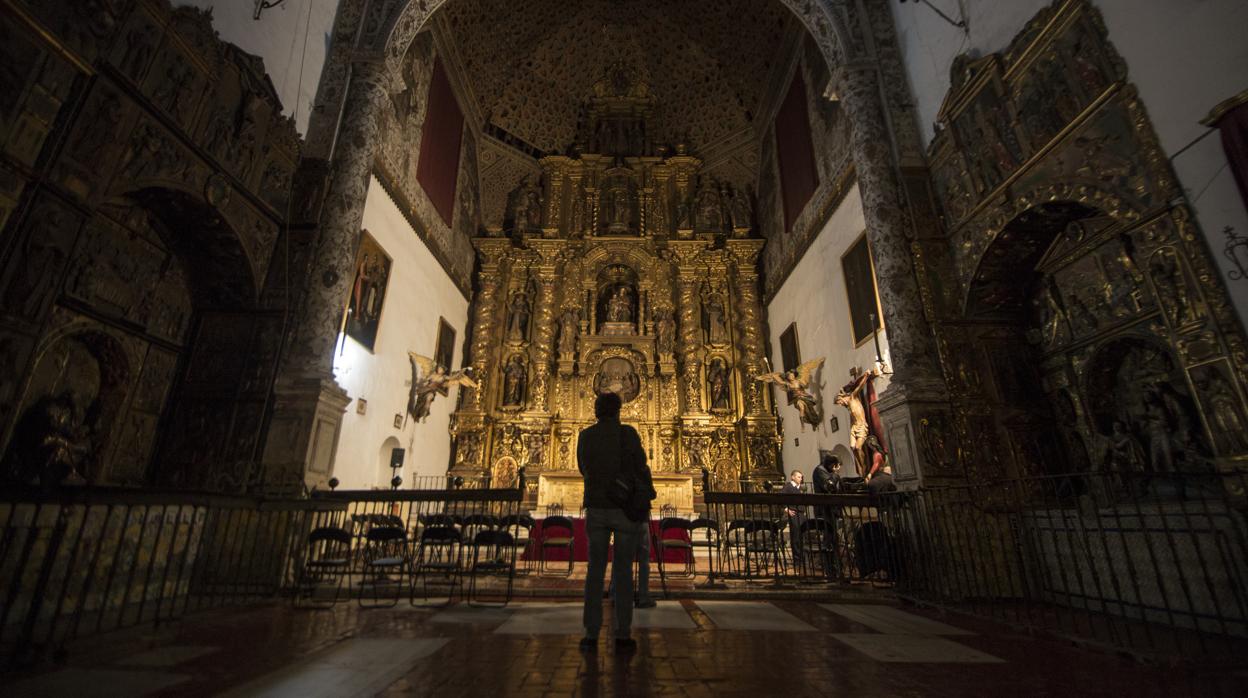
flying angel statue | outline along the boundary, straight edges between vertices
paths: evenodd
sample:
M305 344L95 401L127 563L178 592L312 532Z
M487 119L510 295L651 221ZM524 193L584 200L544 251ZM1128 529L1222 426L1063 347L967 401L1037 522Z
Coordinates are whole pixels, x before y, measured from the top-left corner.
M409 352L412 374L407 410L407 415L418 422L424 422L430 412L431 405L436 395L447 396L450 386L457 385L478 388L479 384L471 378L471 367L447 374L444 367L435 363L433 359Z
M824 363L825 358L821 357L804 363L795 369L783 372L772 372L756 376L754 380L778 384L786 391L790 403L795 404L799 412L801 423L817 428L822 420L822 411L815 397L809 390L813 375Z

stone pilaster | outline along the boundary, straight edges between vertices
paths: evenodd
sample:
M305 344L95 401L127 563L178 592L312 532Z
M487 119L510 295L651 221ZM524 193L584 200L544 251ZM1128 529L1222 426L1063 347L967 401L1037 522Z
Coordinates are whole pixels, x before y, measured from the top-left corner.
M901 479L921 476L923 465L922 451L915 446L925 416L948 408L944 385L929 320L924 310L912 254L913 225L908 216L883 107L877 68L873 62L855 62L840 67L834 81L836 92L853 125L850 142L884 317L892 375L888 386L877 403L892 456L895 474Z
M317 238L301 303L295 311L296 322L275 391L274 410L263 451L265 472L279 470L288 475L301 469L306 485L323 485L331 477L341 422L349 398L332 376L333 355L351 285L375 149L380 141L378 131L380 111L388 96L389 78L382 64L364 63L355 65L349 92L345 98L339 138L317 221Z

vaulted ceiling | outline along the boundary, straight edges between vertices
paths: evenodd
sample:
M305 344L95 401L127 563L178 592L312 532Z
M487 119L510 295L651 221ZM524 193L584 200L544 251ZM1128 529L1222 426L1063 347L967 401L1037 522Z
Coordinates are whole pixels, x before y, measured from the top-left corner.
M756 117L787 30L797 21L778 1L765 0L453 0L443 10L442 25L483 120L543 151L560 153L574 141L579 107L611 66L621 63L645 79L658 100L657 123L651 124L651 135L659 142L674 142L687 137L695 148L705 149L748 129Z
M575 141L581 106L593 92L593 85L618 64L647 82L658 105L648 133L655 144L689 143L695 153L707 159L707 171L738 186L753 187L758 171L758 122L761 112L778 97L774 83L801 32L800 23L776 0L451 0L435 17L439 41L469 114L489 134L518 139L531 148L509 146L488 137L481 142L479 153L483 226L500 225L508 192L537 170L531 154L565 152Z

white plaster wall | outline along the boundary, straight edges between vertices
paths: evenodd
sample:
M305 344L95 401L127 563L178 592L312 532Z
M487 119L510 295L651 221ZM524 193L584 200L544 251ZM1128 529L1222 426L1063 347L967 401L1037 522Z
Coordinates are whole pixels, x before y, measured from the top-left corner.
M374 353L353 340L340 335L334 375L352 399L345 414L333 471L344 489L389 487L389 449L382 446L392 436L408 451L402 475L406 487L412 484L414 476L445 474L450 458L449 418L458 396L454 388L446 398L436 397L427 421L417 424L408 418L404 430L393 427L393 417L406 411L410 377L409 350L430 357L434 356L440 315L456 330L454 368L460 367L469 303L458 290L375 178L370 183L362 224L393 260ZM358 397L367 400L366 415L357 414Z
M308 119L327 51L339 0L287 0L281 5L265 10L258 21L253 19L255 0L172 0L175 6L194 6L212 11L214 27L222 39L262 58L267 72L280 98L287 116L296 116L296 126L300 134L305 133Z
M859 189L854 184L768 306L768 321L771 334L771 354L774 366L779 367L780 335L791 323L796 322L800 357L804 362L824 355L826 360L818 379L824 413L823 423L814 431L808 424L802 432L796 408L788 405L783 391L773 388L773 395L782 419L784 438L782 456L786 473L800 469L809 481L821 448L830 450L839 444L849 448L849 417L846 409L833 403L836 394L849 380L850 367L866 369L874 365L875 351L870 339L856 348L854 344L841 260L843 255L866 229ZM886 331L880 331L880 345L885 361L889 359ZM843 475L854 475L853 463L843 458ZM832 434L829 423L831 415L839 420L839 430ZM876 381L877 393L887 387L887 376Z
M1248 23L1248 3L1243 0L1091 0L1103 15L1110 39L1127 64L1129 80L1136 85L1165 151L1172 156L1208 129L1198 123L1218 103L1248 87L1248 42L1243 40ZM1048 1L1041 0L933 0L950 15L961 7L968 22L969 34L944 22L929 8L917 3L891 3L901 47L924 139L931 142L932 126L950 83L949 69L956 55L971 50L982 56L1002 49ZM1241 320L1248 326L1248 281L1231 282L1225 275L1232 267L1221 251L1225 243L1224 228L1229 225L1242 234L1248 233L1248 210L1239 196L1217 134L1211 135L1172 161L1229 288Z

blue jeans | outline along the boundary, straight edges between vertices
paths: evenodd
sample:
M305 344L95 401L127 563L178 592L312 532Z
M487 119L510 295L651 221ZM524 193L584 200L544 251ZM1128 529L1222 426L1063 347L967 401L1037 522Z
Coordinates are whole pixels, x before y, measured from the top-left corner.
M647 602L651 600L648 583L650 568L649 560L651 547L649 520L639 524L637 562L638 569L637 578L637 587L635 591L635 595L638 602Z
M637 551L639 525L629 520L620 509L590 508L586 512L586 528L589 539L589 557L585 588L583 623L587 638L597 638L603 622L602 604L604 581L609 545L613 533L615 538L614 556L612 566L612 596L615 618L614 636L618 638L630 637L633 611L632 563Z

